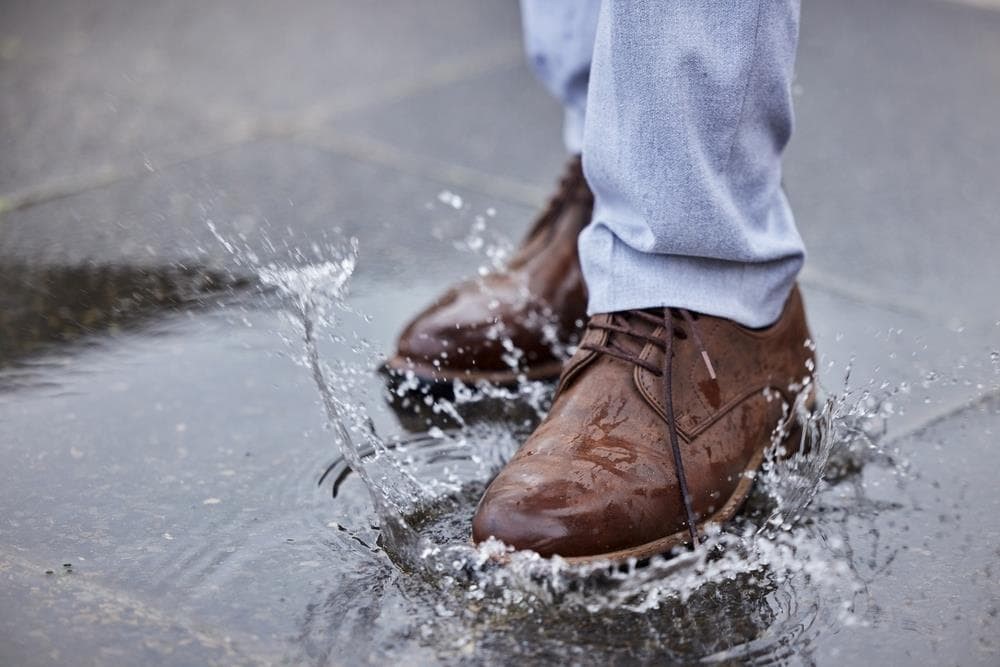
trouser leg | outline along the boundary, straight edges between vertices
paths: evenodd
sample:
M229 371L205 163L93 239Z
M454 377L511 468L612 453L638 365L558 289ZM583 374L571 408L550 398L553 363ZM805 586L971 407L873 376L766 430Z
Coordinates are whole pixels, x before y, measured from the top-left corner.
M522 19L527 55L534 72L550 92L563 104L565 112L564 139L567 149L572 153L579 153L582 147L588 80L600 5L599 0L521 0Z
M588 85L578 84L587 57L581 40L570 39L560 57L552 61L550 49L532 47L556 42L560 29L573 36L584 22L567 3L553 3L579 20L559 22L546 0L524 3L526 26L545 23L546 30L530 29L529 52L544 61L534 63L551 90L575 108L585 98L584 171L597 200L592 223L581 235L579 247L592 313L662 306L681 307L730 319L755 328L776 320L804 259L804 249L781 185L781 156L792 129L791 80L798 34L799 4L794 0L742 0L723 2L661 2L657 0L606 1L601 4Z

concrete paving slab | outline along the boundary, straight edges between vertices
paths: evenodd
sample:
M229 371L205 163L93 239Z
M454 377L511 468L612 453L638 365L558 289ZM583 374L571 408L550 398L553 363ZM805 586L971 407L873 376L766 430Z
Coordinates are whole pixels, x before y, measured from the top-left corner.
M965 325L995 337L995 324L1000 318L1000 303L995 286L1000 277L996 238L1000 235L1000 192L995 175L1000 171L1000 59L1000 13L954 4L865 0L858 2L804 2L797 80L797 128L786 162L786 184L815 267L869 291L875 297L915 306L958 328Z
M560 106L548 95L523 64L514 66L402 99L393 104L342 116L318 134L364 136L408 153L420 155L427 159L457 164L539 188L547 187L558 178L565 155L561 137L562 112Z
M82 78L71 72L55 71L52 63L36 62L19 63L15 60L0 69L0 198L12 203L0 202L0 210L37 191L43 197L118 177L120 173L142 173L196 152L205 144L218 142L226 126L220 119L207 118L196 110L162 99L153 98L142 90L120 86L116 80Z
M0 356L0 662L29 665L89 661L106 664L417 663L584 657L606 664L643 650L666 656L654 633L645 649L592 640L558 612L545 620L547 643L524 641L518 625L448 617L447 597L393 566L379 547L372 507L355 476L334 502L318 475L337 456L309 378L279 334L295 338L278 311L239 292L223 307L214 299L228 272L248 273L209 231L208 221L262 261L310 262L310 246L357 236L360 255L350 303L373 318L353 317L348 332L387 352L400 325L446 284L489 262L482 246L509 246L520 236L562 161L558 110L519 63L516 3L395 3L374 8L335 1L288 6L233 2L150 4L103 0L84 3L10 5L0 36L0 196L14 192L22 208L0 212L0 334L31 344ZM851 386L897 393L888 427L890 454L910 468L871 462L822 488L811 522L847 547L848 565L864 584L853 602L864 624L847 629L813 625L795 590L781 587L725 617L746 630L745 641L767 641L788 595L793 624L808 625L781 649L826 665L932 659L943 663L993 664L996 657L996 434L1000 426L1000 307L991 288L1000 277L993 239L1000 230L998 97L1000 14L967 6L891 0L829 0L805 6L798 83L799 128L787 162L787 185L812 254L803 279L827 390L840 391L844 365L855 358ZM383 436L412 429L376 399L373 422ZM368 398L380 399L381 380L365 375Z
M518 17L515 3L443 1L429 6L398 1L375 10L348 2L298 2L294 8L266 3L217 2L137 3L103 0L77 3L10 3L5 9L0 84L0 147L0 194L21 191L98 166L106 169L139 155L155 164L170 157L170 147L179 144L189 147L245 135L264 119L324 117L342 107L349 108L401 92L442 64L491 56L507 63L519 56Z
M859 303L815 287L805 287L809 320L816 339L821 380L827 392L840 393L844 388L846 370L850 367L849 386L855 391L867 389L877 396L893 395L894 414L888 421L888 438L912 432L938 415L947 413L987 394L1000 392L1000 370L993 361L995 339L969 334L957 334L942 323Z
M0 551L0 622L4 628L2 654L6 664L25 666L67 664L115 665L144 664L180 665L273 665L281 658L252 637L234 636L231 629L222 631L203 622L195 623L176 614L166 613L154 603L139 601L124 591L105 589L85 572L57 565L46 567Z
M995 572L1000 565L1000 501L995 490L995 472L1000 464L997 436L1000 432L1000 401L994 396L897 443L902 456L909 461L911 478L902 480L892 471L876 466L867 467L855 483L828 490L817 499L819 507L829 506L836 521L842 522L841 536L853 547L852 565L865 581L860 603L870 611L870 620L835 636L824 636L817 643L815 657L820 664L870 664L874 661L974 665L996 664L1000 626L997 604L1000 588ZM833 508L851 495L866 496L867 510L844 514Z
M0 220L0 262L13 265L31 264L37 268L124 264L134 267L158 267L174 263L235 268L234 258L211 233L207 222L211 221L223 235L237 240L241 234L261 262L291 255L285 245L308 247L310 243L359 237L366 263L360 269L389 281L419 279L427 270L415 257L435 258L443 248L450 256L430 261L456 261L468 271L477 267L475 256L451 253L453 243L466 237L478 216L489 219L489 228L516 239L532 220L532 209L465 192L458 209L453 199L439 200L449 185L314 148L274 141L262 141L232 149L111 186L5 214Z

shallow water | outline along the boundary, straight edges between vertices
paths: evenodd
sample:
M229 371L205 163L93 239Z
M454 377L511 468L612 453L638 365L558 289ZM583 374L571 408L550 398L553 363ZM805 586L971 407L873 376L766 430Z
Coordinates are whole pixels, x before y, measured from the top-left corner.
M245 273L236 284L216 277L205 290L198 271L142 271L140 283L161 285L144 297L131 271L105 271L94 279L103 295L129 290L130 302L116 305L114 326L89 325L69 342L42 330L36 344L13 348L0 373L0 421L4 461L0 605L6 656L24 664L48 662L52 654L106 662L293 663L335 664L403 659L416 664L509 661L515 658L589 664L676 661L794 663L869 662L877 659L996 664L1000 509L994 487L1000 414L994 360L973 354L961 370L908 383L876 369L845 379L847 364L823 360L823 436L813 433L808 455L772 466L762 477L744 515L697 552L621 569L577 566L468 543L468 523L483 486L544 410L550 387L528 384L515 394L487 391L423 405L417 413L373 372L396 326L385 310L412 312L412 294L390 295L364 286L352 297L351 272L365 257L346 239L330 247L313 247L285 265L262 266L232 243ZM893 436L891 426L929 405L943 404L971 381L982 398L942 421ZM474 235L462 243L501 261L503 242L480 243ZM899 342L882 350L889 367ZM60 313L55 301L37 307Z

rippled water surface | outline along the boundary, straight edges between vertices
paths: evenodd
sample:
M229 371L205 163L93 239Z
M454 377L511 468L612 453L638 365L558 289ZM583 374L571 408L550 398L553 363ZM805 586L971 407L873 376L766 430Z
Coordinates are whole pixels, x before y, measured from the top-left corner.
M4 459L0 615L15 639L8 654L26 664L39 661L39 644L59 655L114 662L341 664L401 660L416 664L531 660L586 664L656 661L858 663L880 659L997 664L1000 512L995 486L1000 408L997 359L974 345L955 351L962 365L933 370L932 340L892 328L843 337L836 322L838 298L807 288L820 350L823 408L808 428L806 455L768 465L741 517L713 535L700 551L620 567L578 566L469 542L469 521L483 487L544 412L552 387L532 383L513 390L458 391L453 401L435 400L386 381L375 372L398 324L436 288L430 283L406 290L352 275L365 256L348 238L296 252L287 264L261 264L240 243L220 236L244 270L240 281L196 269L134 272L105 268L81 298L79 275L29 275L5 320L6 356L0 355L0 422ZM503 243L484 242L479 221L463 244L491 262L503 260ZM28 336L24 323L36 311L57 313ZM859 340L867 351L848 373ZM25 285L48 286L36 296Z

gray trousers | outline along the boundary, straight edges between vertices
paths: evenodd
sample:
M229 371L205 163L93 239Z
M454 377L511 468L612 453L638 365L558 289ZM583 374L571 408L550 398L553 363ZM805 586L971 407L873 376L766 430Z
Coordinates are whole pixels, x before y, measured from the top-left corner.
M585 175L597 198L592 222L580 236L579 251L588 288L590 314L638 308L673 306L728 318L750 327L763 327L776 320L804 259L804 248L781 184L781 156L792 129L791 83L798 34L799 6L798 0L678 0L521 0L527 54L538 77L565 107L564 141L571 152L582 152Z

